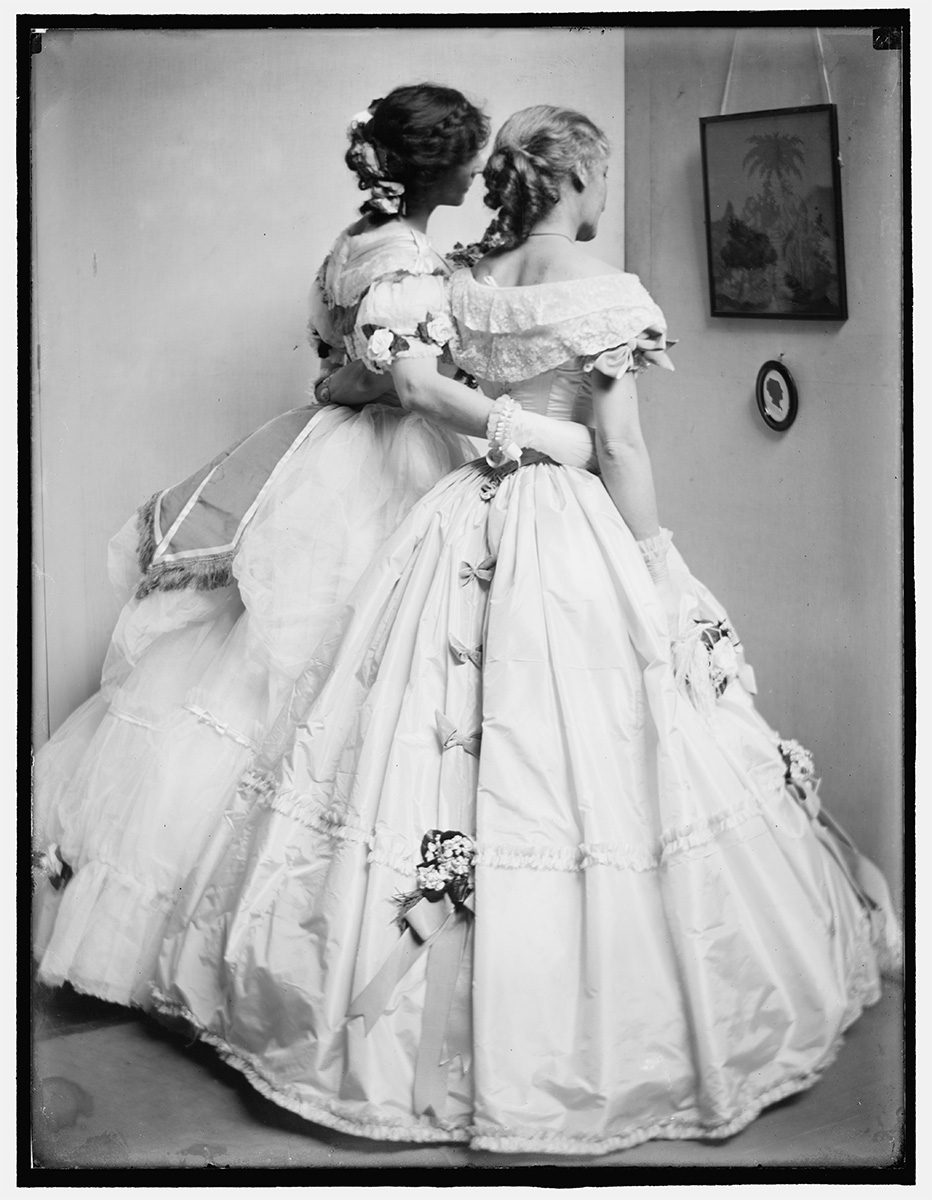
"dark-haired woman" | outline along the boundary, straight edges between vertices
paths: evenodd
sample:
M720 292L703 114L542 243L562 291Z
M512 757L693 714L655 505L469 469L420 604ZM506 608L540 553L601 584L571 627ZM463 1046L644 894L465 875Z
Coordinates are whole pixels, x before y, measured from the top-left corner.
M179 485L158 494L141 511L137 563L135 521L114 541L114 567L135 594L121 614L105 664L101 690L70 717L36 757L34 813L38 871L34 910L38 977L116 1002L147 1006L158 947L181 884L210 841L219 842L234 824L234 790L300 671L366 564L412 506L438 479L479 452L463 433L483 431L490 402L452 377L445 350L451 326L443 313L446 266L425 235L434 208L461 203L479 167L489 125L483 113L454 89L427 84L398 88L352 120L347 162L368 194L361 219L339 237L320 272L312 296L311 333L329 367L319 399L331 383L342 399L365 399L373 390L359 381L385 373L401 400L354 409L327 405L285 412ZM556 429L568 461L592 454L587 428Z
M248 811L227 853L206 859L178 910L159 965L160 1010L184 1019L271 1099L311 1120L372 1139L463 1142L500 1153L600 1154L652 1138L725 1138L770 1103L812 1084L834 1057L843 1031L879 993L878 946L895 956L897 931L881 881L820 812L811 762L799 744L780 740L753 708L753 680L724 609L690 574L659 526L649 456L639 429L635 373L653 360L665 364L665 319L637 279L584 253L606 202L607 141L581 114L539 106L515 115L503 127L485 172L501 248L449 281L457 362L498 393L488 425L490 463L460 467L420 501L366 573L309 667L241 795ZM593 422L602 476L559 464L527 447L528 415Z

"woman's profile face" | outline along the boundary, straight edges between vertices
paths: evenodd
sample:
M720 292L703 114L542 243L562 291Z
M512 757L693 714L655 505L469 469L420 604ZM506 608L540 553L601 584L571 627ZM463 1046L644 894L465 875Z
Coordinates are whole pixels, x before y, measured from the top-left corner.
M453 206L458 206L462 204L476 176L481 173L484 165L484 157L478 153L475 157L460 165L452 168L439 182L439 204Z

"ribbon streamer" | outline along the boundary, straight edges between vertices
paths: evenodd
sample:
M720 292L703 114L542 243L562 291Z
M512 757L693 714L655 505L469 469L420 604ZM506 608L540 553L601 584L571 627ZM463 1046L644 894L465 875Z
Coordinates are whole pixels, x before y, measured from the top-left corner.
M414 1111L419 1114L431 1110L436 1117L443 1117L447 1097L449 1064L454 1055L444 1053L448 1024L472 915L469 908L456 908L433 940L429 953L426 976L426 989L421 1035L416 1059L414 1089Z
M481 645L470 649L452 634L450 640L450 647L457 660L462 664L468 661L473 663L477 668L481 666L482 658L482 650Z
M478 567L474 567L466 561L461 562L459 570L459 578L462 587L474 579L481 583L487 583L491 581L496 563L494 556L488 556L480 563Z
M864 856L844 829L821 805L815 790L810 795L814 803L812 809L808 804L804 804L811 817L815 834L835 859L858 898L868 913L873 932L886 950L889 966L898 969L902 963L902 936L886 880L876 865Z
M398 943L374 978L352 1001L347 1012L347 1018L364 1017L366 1036L386 1010L398 982L425 952L428 956L422 1030L416 1059L414 1088L414 1107L417 1114L431 1110L435 1116L442 1117L446 1105L449 1063L459 1054L466 1066L468 1062L468 1047L452 1049L445 1046L449 1021L473 915L469 902L457 907L445 894L440 901L419 900L406 914L407 926ZM455 1027L461 1031L466 1027L460 1012Z
M481 733L462 736L458 733L457 728L447 716L437 709L435 715L439 732L443 740L441 748L445 751L456 746L462 747L468 754L478 758L481 740Z

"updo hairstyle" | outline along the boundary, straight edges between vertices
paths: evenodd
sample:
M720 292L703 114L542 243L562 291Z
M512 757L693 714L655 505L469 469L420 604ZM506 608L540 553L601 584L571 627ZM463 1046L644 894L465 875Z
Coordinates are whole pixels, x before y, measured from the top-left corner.
M372 118L364 122L354 121L349 131L350 146L345 156L346 165L357 175L359 188L375 193L359 209L379 224L404 211L409 205L452 169L470 162L488 141L490 130L488 117L457 90L433 84L399 86L383 98L372 101L368 110Z
M512 248L523 243L532 229L559 201L561 185L580 167L589 167L608 156L610 145L604 133L580 112L539 104L522 110L508 118L498 133L484 172L487 190L485 204L499 213L487 234L502 248Z

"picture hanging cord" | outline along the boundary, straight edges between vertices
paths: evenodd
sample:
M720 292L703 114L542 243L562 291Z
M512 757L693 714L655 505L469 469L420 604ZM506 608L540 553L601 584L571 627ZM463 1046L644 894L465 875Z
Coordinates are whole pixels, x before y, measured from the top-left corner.
M824 53L820 27L815 27L815 33L823 83L826 96L826 103L833 104L825 62ZM741 30L736 28L721 106L720 115L724 117L732 76L738 40Z

